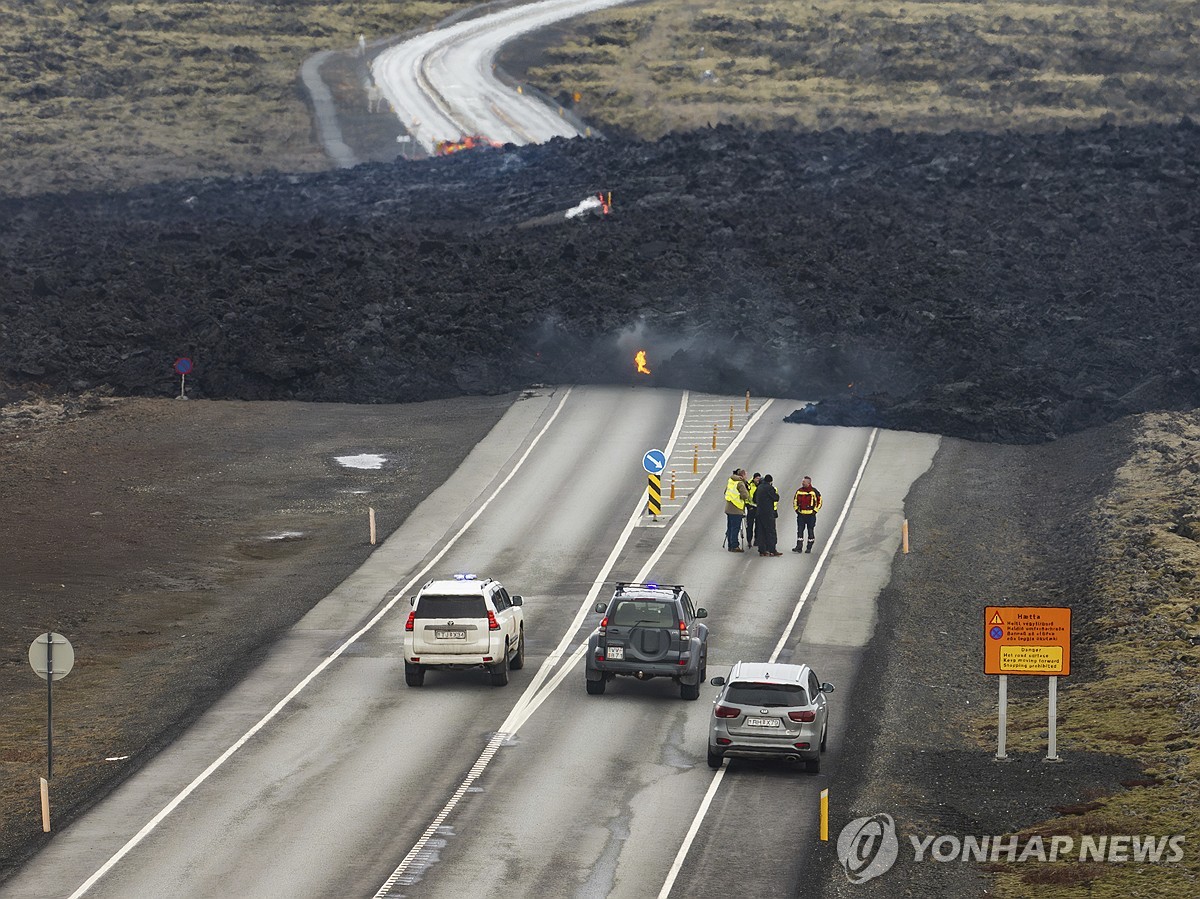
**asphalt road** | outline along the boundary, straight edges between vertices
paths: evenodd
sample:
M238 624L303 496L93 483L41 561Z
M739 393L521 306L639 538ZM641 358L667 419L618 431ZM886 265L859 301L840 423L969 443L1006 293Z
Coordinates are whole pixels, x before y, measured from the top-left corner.
M698 395L637 387L542 390L519 401L465 462L363 566L271 649L254 672L166 751L54 840L0 890L1 897L174 895L179 896L459 896L501 891L519 896L796 895L806 877L806 849L816 841L818 794L836 768L859 656L875 625L874 602L899 544L904 495L931 461L938 439L927 435L785 424L780 418L796 404ZM715 687L688 703L670 681L615 681L603 696L585 695L580 650L599 618L590 609L621 578L683 583L710 615L709 676L739 660L805 660L834 685L829 750L820 776L786 766L733 761L715 775L705 764L706 729ZM496 577L525 598L527 665L503 688L490 687L483 672L430 672L422 688L405 687L400 648L408 597L424 579L464 571ZM734 465L774 474L786 504L801 475L811 474L826 498L814 554L767 558L723 551L723 485ZM655 521L644 514L643 452L665 448L678 477L674 504L664 477L664 515ZM794 538L794 516L780 517L781 548Z
M371 63L374 81L409 134L429 153L442 141L456 141L468 135L484 135L502 144L542 143L556 137L576 137L580 132L556 109L495 79L491 65L500 46L516 37L562 20L624 3L630 0L547 0L509 8L432 31L381 52Z

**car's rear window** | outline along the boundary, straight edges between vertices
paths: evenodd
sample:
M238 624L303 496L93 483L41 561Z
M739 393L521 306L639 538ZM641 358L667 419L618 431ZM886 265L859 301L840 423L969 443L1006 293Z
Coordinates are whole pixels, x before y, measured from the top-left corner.
M673 603L642 600L619 600L610 616L610 625L632 627L636 626L647 627L678 628L678 623Z
M487 612L484 600L481 596L425 595L420 597L415 609L415 617L421 619L460 619L487 618Z
M731 703L764 707L791 707L809 705L805 689L797 685L757 683L736 683L729 686L726 698Z

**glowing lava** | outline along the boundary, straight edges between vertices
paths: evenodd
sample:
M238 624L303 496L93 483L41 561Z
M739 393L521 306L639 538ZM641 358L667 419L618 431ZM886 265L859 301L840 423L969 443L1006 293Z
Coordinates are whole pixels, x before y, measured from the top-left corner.
M646 352L643 350L639 350L635 356L635 361L638 373L648 375L652 373L646 363Z

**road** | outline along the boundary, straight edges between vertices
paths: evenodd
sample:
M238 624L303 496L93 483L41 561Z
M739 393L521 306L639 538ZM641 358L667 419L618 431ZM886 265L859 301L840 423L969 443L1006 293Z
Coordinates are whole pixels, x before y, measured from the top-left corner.
M562 20L629 2L631 0L542 0L471 19L421 35L380 53L371 64L375 83L413 139L431 154L440 141L456 141L468 135L484 135L498 142L520 145L545 142L555 137L576 137L580 132L556 109L495 79L491 66L499 47L516 37Z
M743 400L650 388L547 388L517 402L466 461L362 567L270 649L257 669L157 758L55 839L0 890L3 897L172 895L186 897L462 896L467 895L642 896L796 895L806 877L806 850L816 839L818 794L836 768L858 661L875 624L875 601L899 544L904 495L933 459L936 436L783 423L798 401ZM603 696L586 696L580 650L598 620L591 608L617 578L683 583L710 615L710 677L739 660L805 660L834 685L828 753L820 776L782 765L733 761L714 774L705 763L707 721L716 689L706 685L698 702L684 702L671 682L617 680ZM527 663L504 688L492 688L482 672L430 672L422 689L405 687L400 649L408 598L425 579L463 571L491 575L525 598ZM724 481L735 464L774 475L786 500L803 474L811 474L825 497L814 554L768 558L722 550ZM678 476L674 503L665 477L663 516L656 521L645 514L642 455L663 448ZM794 536L794 517L781 514L781 546Z

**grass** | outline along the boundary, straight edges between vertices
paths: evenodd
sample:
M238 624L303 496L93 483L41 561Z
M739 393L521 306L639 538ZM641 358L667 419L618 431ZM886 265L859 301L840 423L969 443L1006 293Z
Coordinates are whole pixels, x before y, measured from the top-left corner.
M617 128L648 137L724 122L815 129L888 127L896 130L1045 129L1177 120L1200 109L1200 49L1191 38L1200 4L1187 2L1129 3L850 2L699 5L656 2L612 9L582 20L521 75L556 96L583 95L577 110L604 128Z
M121 188L173 178L246 174L273 170L302 172L327 169L329 162L315 141L310 113L297 78L302 63L318 51L356 48L359 33L371 41L426 26L471 5L467 0L398 4L384 0L344 3L219 0L114 2L110 0L19 0L0 8L0 154L5 162L4 192L15 195L76 189Z
M1177 864L1133 865L1056 862L1051 872L1040 866L1024 866L1015 874L1005 867L994 870L1001 896L1026 896L1034 885L1039 898L1193 895L1200 876L1200 857L1195 850L1197 809L1200 803L1200 687L1194 673L1200 666L1200 586L1195 575L1200 563L1195 498L1200 491L1200 412L1186 416L1147 414L1134 456L1118 472L1111 494L1095 511L1095 525L1107 538L1090 589L1103 599L1107 613L1087 629L1101 676L1069 684L1060 695L1058 731L1060 751L1094 751L1128 756L1143 764L1150 777L1116 795L1102 796L1080 808L1059 810L1063 816L1024 831L1022 836L1062 834L1187 834L1184 860ZM1010 704L1008 745L1013 751L1044 752L1046 737L1045 698ZM980 744L994 745L994 719L976 722Z

